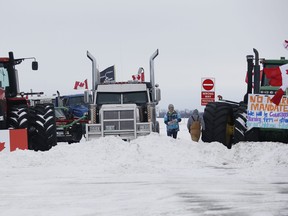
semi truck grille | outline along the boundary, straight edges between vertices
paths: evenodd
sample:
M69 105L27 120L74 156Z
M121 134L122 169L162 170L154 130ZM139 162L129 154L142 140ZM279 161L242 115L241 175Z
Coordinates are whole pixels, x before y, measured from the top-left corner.
M107 130L134 130L134 121L132 120L128 121L108 121L104 122L104 129Z
M121 110L119 111L104 111L104 119L133 119L134 117L134 111L132 110Z
M134 118L134 111L132 110L124 110L112 111L108 110L110 111L104 111L103 114L103 120L104 130L110 131L117 130L133 130L135 129Z

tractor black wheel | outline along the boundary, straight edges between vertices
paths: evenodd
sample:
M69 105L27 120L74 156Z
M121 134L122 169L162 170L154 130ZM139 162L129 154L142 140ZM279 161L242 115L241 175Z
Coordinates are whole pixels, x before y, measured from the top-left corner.
M215 115L215 129L214 134L215 140L221 143L227 147L229 149L231 149L232 145L233 133L233 126L234 122L233 121L233 111L230 105L226 105L222 106L217 106L217 111Z
M202 136L201 138L203 142L207 142L209 143L215 141L214 138L214 119L216 107L216 104L214 103L208 103L205 108L204 112L203 117L205 124L205 130L202 130Z
M68 144L80 142L80 141L82 138L82 133L83 135L82 128L82 124L78 124L80 123L72 125L72 127L69 132L72 136L72 138L69 142L68 140Z
M12 106L9 111L8 116L8 128L12 128L16 129L27 128L28 126L28 106L25 104L19 104L15 105L12 105Z
M28 136L28 148L36 151L40 150L41 151L46 151L50 149L57 144L56 127L55 115L54 108L53 104L38 104L34 107L30 107L29 109L29 113Z
M246 126L247 120L247 104L243 103L241 103L236 113L235 120L234 137L234 142L235 144L242 141L246 141L245 135L247 130L247 124Z
M233 110L232 106L229 104L224 103L220 102L216 102L214 103L210 103L206 106L203 117L205 122L205 129L202 134L202 141L207 142L212 142L214 141L219 142L226 146L230 150L232 146L233 134L233 124L234 126Z

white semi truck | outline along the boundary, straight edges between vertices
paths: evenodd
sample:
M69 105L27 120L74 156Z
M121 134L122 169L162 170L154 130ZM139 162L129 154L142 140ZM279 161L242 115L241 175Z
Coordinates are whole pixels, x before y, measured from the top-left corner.
M159 53L158 48L150 58L150 82L146 82L135 80L124 82L118 82L112 81L100 83L100 74L96 66L96 60L88 51L87 54L88 58L92 61L92 91L85 91L85 101L90 103L89 112L89 122L86 126L86 140L107 136L118 136L125 140L131 140L141 136L150 134L152 132L159 132L159 123L156 119L156 106L161 99L161 94L160 90L155 82L154 69L154 60Z

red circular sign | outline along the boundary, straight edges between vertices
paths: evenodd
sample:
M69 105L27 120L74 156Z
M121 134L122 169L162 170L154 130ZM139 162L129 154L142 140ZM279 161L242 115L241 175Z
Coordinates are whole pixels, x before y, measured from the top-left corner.
M209 79L205 79L202 84L202 85L204 89L204 90L209 91L213 89L214 88L214 84L213 80Z

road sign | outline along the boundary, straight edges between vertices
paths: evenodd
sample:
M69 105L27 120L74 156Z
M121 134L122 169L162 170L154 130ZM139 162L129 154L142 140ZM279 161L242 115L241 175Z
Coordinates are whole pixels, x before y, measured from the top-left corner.
M209 102L214 102L215 100L215 92L211 91L205 91L201 93L201 104L202 106L206 106Z
M215 100L215 78L202 78L202 83L201 100L201 104L202 106L206 106L209 102L214 102Z
M214 89L214 78L206 78L202 80L202 87L204 91L210 91Z

